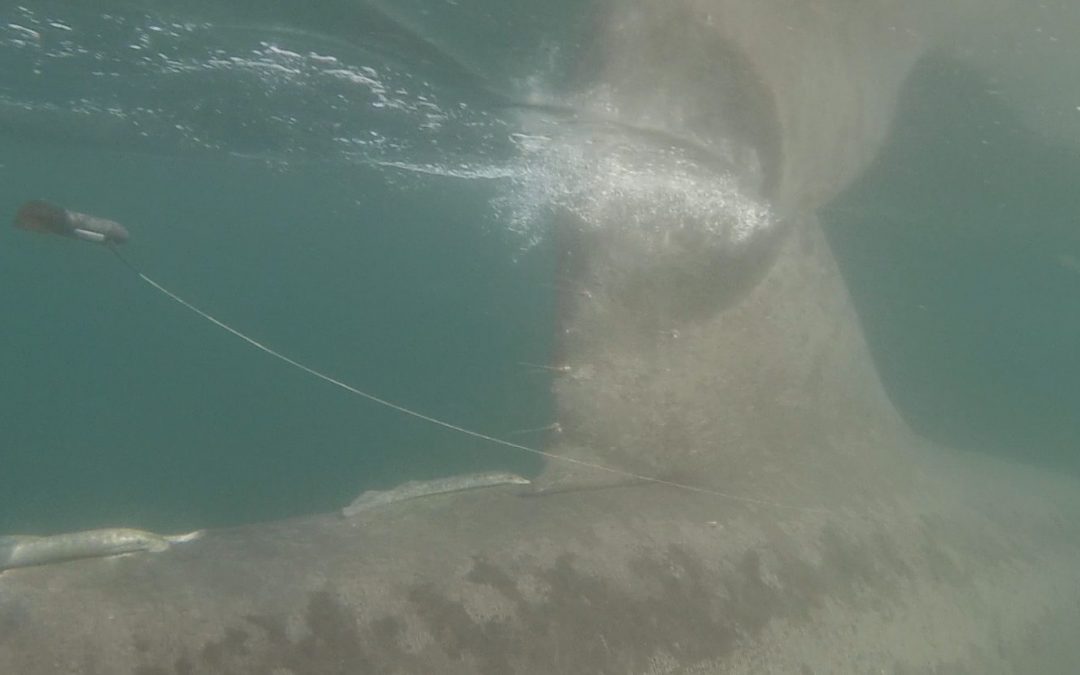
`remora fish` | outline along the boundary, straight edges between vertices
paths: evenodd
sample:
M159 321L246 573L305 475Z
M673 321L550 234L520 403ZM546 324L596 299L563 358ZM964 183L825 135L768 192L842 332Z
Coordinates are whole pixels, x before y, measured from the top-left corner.
M409 481L389 490L382 491L376 490L365 491L342 510L343 517L351 517L360 512L398 502L428 496L502 485L526 485L532 482L515 474L503 472L488 472L455 476L425 481Z
M53 563L82 558L113 556L137 552L163 552L173 544L191 541L202 535L200 531L179 535L168 536L135 529L119 528L108 528L45 536L23 535L0 536L0 570Z

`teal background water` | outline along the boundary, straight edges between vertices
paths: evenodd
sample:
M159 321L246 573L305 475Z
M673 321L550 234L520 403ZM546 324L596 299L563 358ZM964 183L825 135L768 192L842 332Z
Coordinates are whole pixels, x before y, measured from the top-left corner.
M550 424L549 377L520 363L546 363L552 356L554 257L539 217L532 248L507 230L506 212L492 206L506 192L482 176L427 175L353 160L327 139L374 130L404 159L468 157L472 168L498 165L500 149L485 142L506 131L496 119L469 117L451 132L424 130L421 108L373 108L369 89L335 90L330 80L295 90L296 84L219 73L155 95L166 106L144 120L168 120L148 136L116 136L101 116L65 117L63 101L82 78L35 79L25 49L8 53L4 99L53 102L57 107L6 115L0 134L0 212L13 213L22 201L36 197L118 220L133 232L126 254L151 277L259 340L363 389L462 425L499 435ZM263 355L157 294L100 247L8 229L0 233L0 315L5 316L0 368L0 532L36 532L113 525L169 530L271 519L338 508L363 489L488 467L536 472L537 462L372 406ZM912 425L935 440L1076 473L1080 464L1080 262L1077 153L1047 144L1021 125L974 74L936 60L921 68L906 93L894 137L872 170L823 214L889 392ZM455 68L432 71L403 38L388 49L352 53L333 37L287 34L313 50L426 77L474 105L482 88ZM499 85L535 50L501 45L495 21L458 28L462 42L518 55L501 62L470 54ZM243 53L262 39L282 40L281 25L262 24L215 34L216 47ZM304 121L310 95L349 96L362 93L306 127L265 115L283 105ZM342 25L315 15L292 18L297 28L332 31ZM132 104L141 94L121 88L102 97L105 104ZM120 40L109 50L123 67L127 45ZM172 138L173 118L195 129Z
M40 197L123 221L133 233L125 254L156 280L271 346L365 389L448 420L498 434L550 423L546 375L518 364L547 362L552 329L550 253L541 246L520 255L520 242L500 233L484 217L488 190L435 182L394 187L383 172L335 167L271 170L261 164L220 159L189 160L1 140L5 176L0 199L12 211L28 196ZM3 470L0 474L0 531L38 531L119 523L162 529L251 521L339 508L362 489L485 467L531 472L536 463L369 404L268 357L152 291L103 248L9 229L3 233L1 310L10 320L0 352Z
M894 402L914 429L938 442L1075 474L1080 472L1080 263L1080 152L1050 143L1026 125L996 96L993 84L955 62L932 58L917 68L905 89L892 137L869 172L824 211L831 239L857 305L880 372Z

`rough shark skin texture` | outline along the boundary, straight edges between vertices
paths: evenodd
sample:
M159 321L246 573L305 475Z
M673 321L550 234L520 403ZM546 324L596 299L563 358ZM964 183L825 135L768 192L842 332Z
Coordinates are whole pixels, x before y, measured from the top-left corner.
M499 488L404 500L348 520L334 514L218 531L158 555L79 561L0 574L0 672L32 675L62 672L140 675L386 673L506 674L921 673L1071 673L1080 658L1080 486L1073 480L940 448L928 448L905 429L879 383L841 277L812 213L865 168L887 133L899 87L920 55L946 44L951 31L1008 10L1009 2L851 2L847 0L673 0L615 3L573 93L579 106L618 110L622 124L655 128L709 149L717 136L735 135L737 156L746 156L745 190L775 206L779 224L736 253L708 222L674 222L687 238L652 239L601 227L605 212L560 215L564 269L577 286L560 302L560 360L571 368L554 386L563 434L554 451L775 504L761 505L654 485L610 485L588 473L551 463L539 482L543 496L521 496ZM715 61L729 69L687 69Z
M491 490L405 501L351 521L330 515L207 534L203 539L161 554L12 570L0 577L0 667L18 673L385 673L518 673L941 672L1066 672L1069 626L1076 626L1080 547L1076 522L1061 516L1077 509L1074 487L1009 467L975 465L965 460L955 467L936 466L918 494L870 509L813 515L740 506L661 487L639 486L529 498ZM1043 489L1046 502L1033 504L1026 492Z

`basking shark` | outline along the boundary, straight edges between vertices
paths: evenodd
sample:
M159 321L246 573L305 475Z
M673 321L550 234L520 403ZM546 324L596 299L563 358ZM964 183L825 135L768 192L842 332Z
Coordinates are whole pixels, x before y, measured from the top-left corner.
M1002 37L1045 19L1080 27L1076 10L991 1L669 0L613 3L604 9L588 55L563 99L581 113L566 142L582 137L598 168L612 158L638 169L678 146L678 170L643 194L606 191L556 214L560 265L555 398L560 430L545 451L580 462L551 461L530 486L510 479L481 489L441 491L361 509L221 530L164 549L7 570L0 575L0 672L141 674L509 673L1067 673L1080 659L1080 483L1065 477L933 446L911 434L890 402L874 369L859 322L815 212L864 171L887 136L901 88L914 65L934 51L950 50L998 77L1003 90L1022 108L1044 58L1001 53ZM666 196L699 184L722 203L718 210L695 211ZM666 481L628 481L593 464ZM1080 140L1064 120L1051 128L1060 140Z

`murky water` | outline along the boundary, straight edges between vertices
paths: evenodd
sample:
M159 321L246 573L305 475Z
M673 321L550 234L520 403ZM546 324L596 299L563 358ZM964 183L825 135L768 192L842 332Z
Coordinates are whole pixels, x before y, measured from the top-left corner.
M134 235L126 252L139 267L186 298L288 355L380 395L469 427L539 445L552 421L548 393L550 361L556 279L548 220L560 208L583 218L614 203L707 216L736 214L739 227L716 234L734 241L774 223L770 209L720 181L687 149L622 129L583 131L548 94L565 75L581 27L532 16L518 46L495 40L501 19L528 6L515 2L468 26L402 5L392 14L370 5L336 3L305 15L276 15L253 8L111 4L108 9L36 3L5 11L0 27L0 201L11 214L27 198L43 198L123 222ZM478 468L536 471L536 461L373 407L268 358L150 291L103 249L7 230L0 251L0 308L8 326L0 356L0 531L45 531L118 524L168 530L269 519L339 507L363 489ZM914 427L943 442L1075 470L1080 439L1080 245L1074 177L1080 156L1033 136L996 101L976 74L933 62L910 84L894 138L871 173L823 212L889 390ZM428 37L442 20L457 50ZM546 53L543 64L520 54Z

